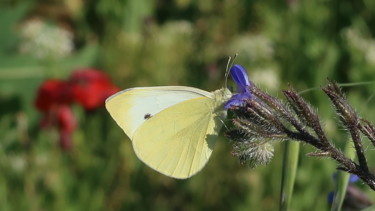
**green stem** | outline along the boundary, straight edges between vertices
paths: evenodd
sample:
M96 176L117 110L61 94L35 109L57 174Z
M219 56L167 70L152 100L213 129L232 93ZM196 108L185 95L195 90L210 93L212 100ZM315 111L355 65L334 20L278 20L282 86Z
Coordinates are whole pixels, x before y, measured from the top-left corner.
M344 200L348 184L350 175L349 173L342 171L339 170L337 173L337 177L336 184L335 194L331 209L331 211L340 211ZM351 142L347 141L345 146L344 153L346 155L350 158L354 158L355 156L355 150L353 146L352 147Z
M289 208L290 203L292 196L296 173L298 161L299 152L300 144L299 142L289 141L287 141L285 145L284 152L283 166L282 173L281 189L280 198L280 206L279 210L282 211L287 211Z

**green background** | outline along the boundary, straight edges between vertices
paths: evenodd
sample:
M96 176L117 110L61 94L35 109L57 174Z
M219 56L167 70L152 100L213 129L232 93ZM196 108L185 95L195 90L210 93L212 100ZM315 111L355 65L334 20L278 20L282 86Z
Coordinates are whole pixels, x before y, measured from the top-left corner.
M139 86L172 85L186 85L210 91L223 87L225 67L228 57L239 52L236 62L246 68L253 83L277 96L281 96L281 90L291 85L300 91L325 85L327 78L343 83L355 83L375 80L375 1L371 0L277 0L270 1L248 0L93 0L38 1L4 0L0 4L0 210L253 210L278 210L283 150L283 143L275 143L275 157L269 165L252 170L242 165L231 154L231 144L226 138L221 138L207 166L198 174L187 180L175 180L153 171L136 158L129 140L103 107L88 113L78 106L72 106L78 122L78 128L73 135L74 146L69 152L59 149L57 132L53 130L41 130L39 123L41 116L32 104L41 81L50 78L66 79L73 70L83 67L93 67L105 71L121 89ZM328 193L334 189L333 175L336 166L333 160L305 157L306 153L315 150L307 145L302 145L291 210L329 210ZM73 51L59 57L57 45L63 43L56 34L41 31L37 32L55 40L47 46L55 56L38 58L32 53L22 52L22 46L29 41L21 33L30 19L40 21L50 27L67 29L72 35ZM324 94L316 89L303 94L318 110L329 137L339 147L348 139ZM349 100L360 115L370 120L375 118L373 97L375 84L352 86L345 88ZM373 147L364 139L370 167L374 164ZM356 185L374 199L375 194L360 182ZM33 47L40 49L44 46Z

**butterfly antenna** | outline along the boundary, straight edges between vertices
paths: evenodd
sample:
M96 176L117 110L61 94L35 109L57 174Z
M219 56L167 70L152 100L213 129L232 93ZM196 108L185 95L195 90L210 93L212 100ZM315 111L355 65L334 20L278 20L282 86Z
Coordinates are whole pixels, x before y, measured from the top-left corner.
M225 75L225 83L224 88L227 88L227 81L229 74L229 69L231 68L229 68L231 61L231 57L229 56L226 68Z
M223 87L227 88L227 82L230 71L230 69L233 65L234 64L234 60L235 60L238 54L239 53L235 53L234 57L233 55L233 60L232 57L229 56L226 68L225 77L225 86Z

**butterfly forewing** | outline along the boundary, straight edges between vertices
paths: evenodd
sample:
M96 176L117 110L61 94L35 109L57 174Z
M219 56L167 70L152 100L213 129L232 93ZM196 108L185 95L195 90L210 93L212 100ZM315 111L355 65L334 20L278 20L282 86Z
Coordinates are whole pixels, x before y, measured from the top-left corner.
M199 89L189 87L177 86L163 86L161 87L147 87L127 89L112 96L106 100L106 108L117 123L131 139L136 129L138 129L143 123L156 114L165 109L181 102L191 99L204 96L211 98L213 94Z

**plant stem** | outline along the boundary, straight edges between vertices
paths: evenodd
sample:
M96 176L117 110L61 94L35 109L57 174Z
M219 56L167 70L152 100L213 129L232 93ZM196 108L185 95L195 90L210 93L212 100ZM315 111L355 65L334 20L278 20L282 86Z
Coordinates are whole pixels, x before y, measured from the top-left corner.
M294 185L295 181L295 177L297 168L300 143L296 142L287 141L285 144L284 153L283 165L282 176L281 186L280 201L280 211L287 211L289 207L293 192Z
M340 211L345 197L348 183L350 175L346 172L341 171L337 171L337 175L336 186L334 195L334 199L332 203L331 211ZM350 143L351 142L346 142L344 153L350 158L354 158L355 156L355 151Z

